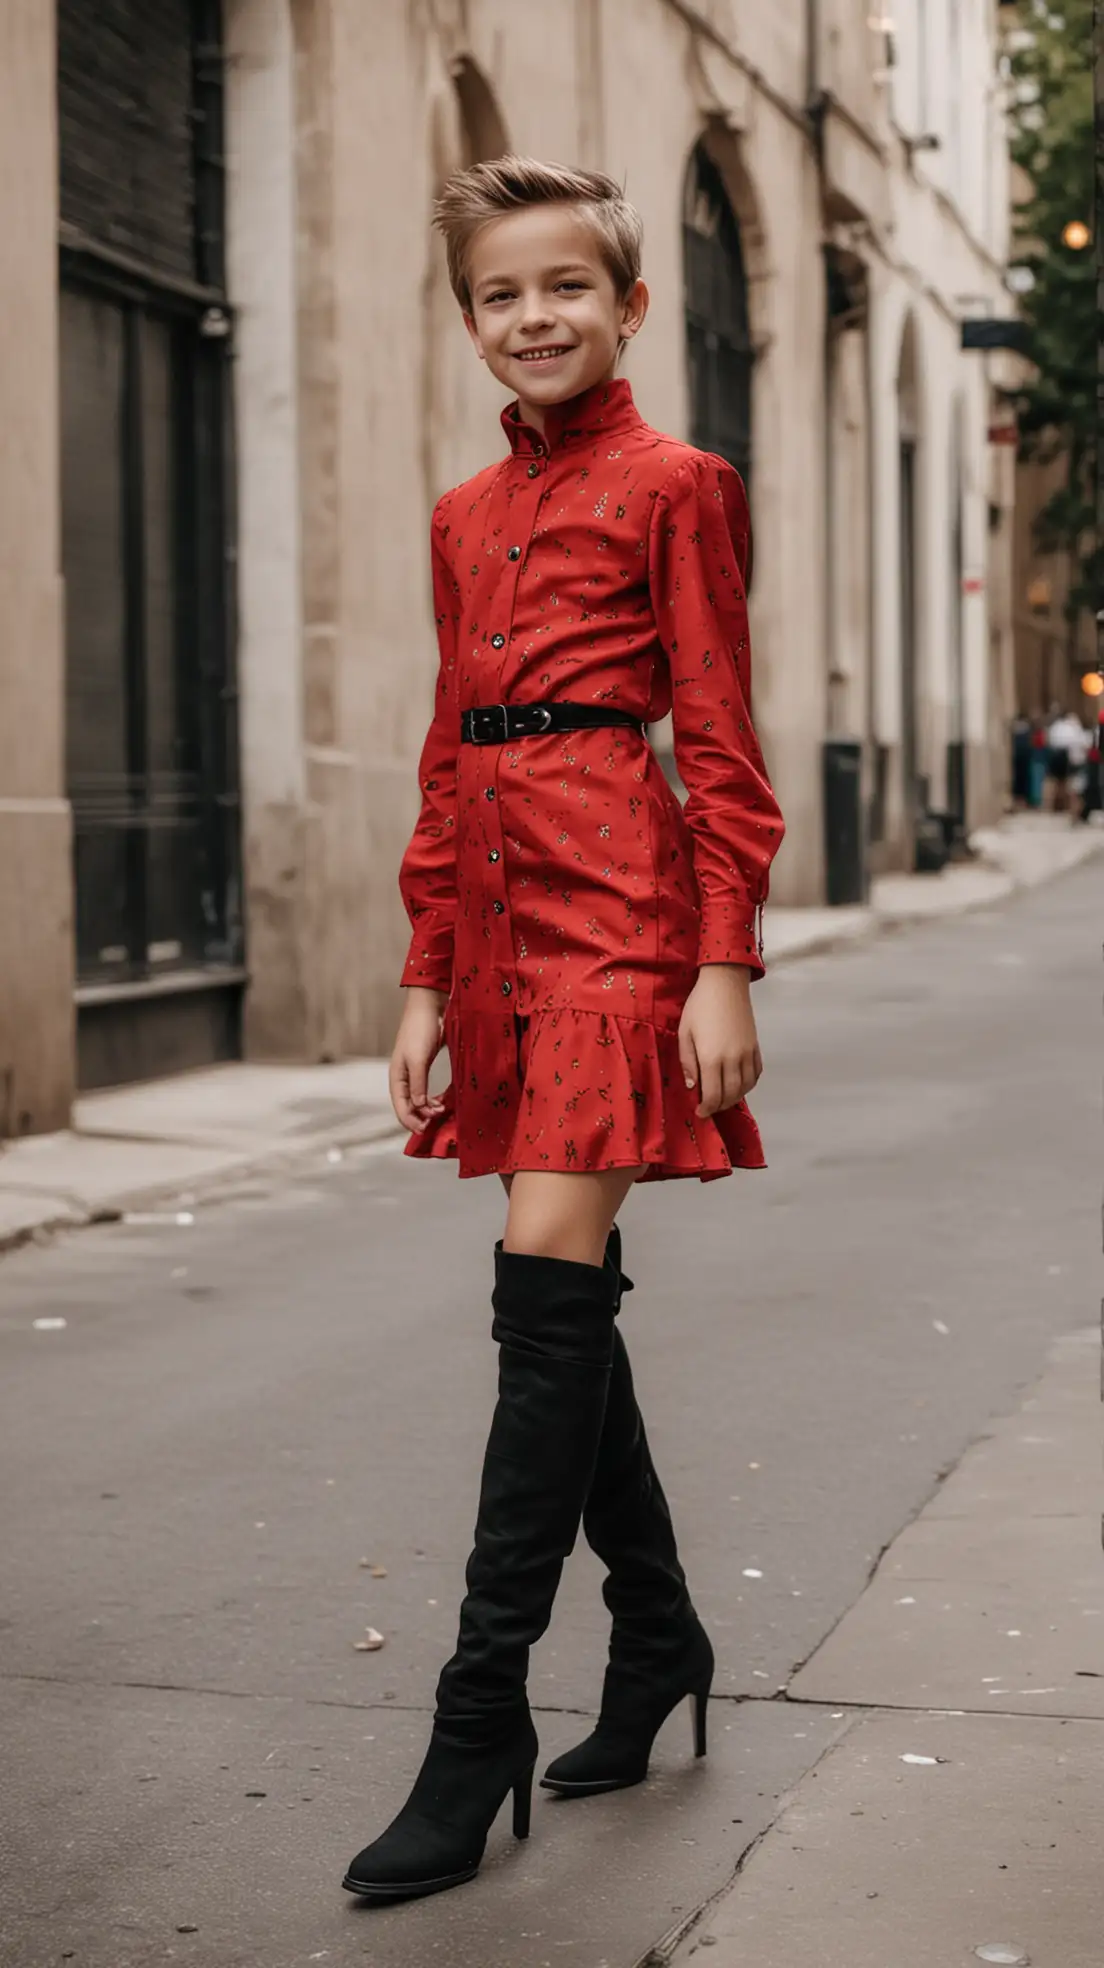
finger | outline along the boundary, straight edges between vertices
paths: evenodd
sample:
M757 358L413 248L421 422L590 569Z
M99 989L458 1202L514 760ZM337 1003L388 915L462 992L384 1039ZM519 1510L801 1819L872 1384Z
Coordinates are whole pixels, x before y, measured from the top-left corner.
M412 1107L410 1096L408 1067L405 1058L396 1056L392 1060L389 1075L389 1089L394 1111L401 1125L411 1132L420 1131L421 1124Z
M757 1049L744 1053L738 1064L738 1073L740 1084L740 1098L745 1098L754 1088L757 1083L761 1068Z
M722 1098L720 1104L720 1111L727 1111L736 1106L743 1097L746 1089L743 1062L738 1057L725 1062L722 1069Z
M760 1047L756 1045L753 1055L753 1067L754 1075L749 1090L757 1085L763 1074L763 1061Z
M413 1056L408 1062L409 1097L412 1108L420 1115L424 1116L428 1099L428 1061L422 1056Z
M696 1050L692 1036L689 1030L680 1027L678 1038L680 1064L687 1089L695 1089L699 1086L700 1072Z
M700 1061L701 1083L701 1099L697 1109L698 1117L708 1117L720 1110L724 1092L722 1067L719 1061L706 1062Z

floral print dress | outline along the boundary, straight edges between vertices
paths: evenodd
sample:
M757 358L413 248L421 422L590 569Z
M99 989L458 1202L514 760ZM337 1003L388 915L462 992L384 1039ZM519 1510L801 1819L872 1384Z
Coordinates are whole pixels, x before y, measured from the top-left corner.
M583 1171L640 1165L648 1178L724 1176L734 1166L763 1167L761 1139L745 1104L702 1120L679 1065L677 1025L701 964L736 963L762 974L759 915L783 825L751 723L746 588L751 554L747 500L740 477L727 463L650 429L636 410L627 381L602 384L550 413L543 436L524 424L515 403L502 416L511 454L442 498L432 518L432 565L440 660L435 712L420 763L422 809L399 878L413 933L402 982L449 992L444 1028L453 1076L441 1114L406 1145L411 1156L458 1156L460 1176L533 1169ZM675 759L688 796L683 808L642 732L619 726L533 736L487 747L460 742L461 713L478 705L559 701L616 708L650 725L673 711Z

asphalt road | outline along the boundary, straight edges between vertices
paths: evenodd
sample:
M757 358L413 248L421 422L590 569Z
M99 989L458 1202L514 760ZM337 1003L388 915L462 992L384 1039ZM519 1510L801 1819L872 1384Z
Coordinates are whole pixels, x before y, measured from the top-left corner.
M436 1672L452 1641L494 1377L487 1294L502 1205L496 1188L377 1153L229 1190L183 1225L158 1221L90 1230L0 1260L0 1729L0 1959L6 1968L298 1967L631 1968L718 1888L840 1726L832 1711L786 1701L787 1681L862 1591L874 1561L972 1439L1041 1368L1050 1336L1085 1326L1097 1288L1100 878L1093 866L1005 908L778 969L757 992L767 1073L757 1101L772 1167L719 1184L649 1186L625 1210L627 1263L639 1286L623 1312L652 1437L720 1669L707 1764L691 1764L686 1717L672 1718L645 1789L579 1804L541 1800L527 1847L496 1826L481 1878L453 1895L380 1914L338 1890L345 1861L397 1809L422 1752ZM532 1693L549 1755L572 1741L597 1701L606 1635L596 1564L580 1551L534 1665ZM386 1636L379 1652L354 1648L369 1623Z

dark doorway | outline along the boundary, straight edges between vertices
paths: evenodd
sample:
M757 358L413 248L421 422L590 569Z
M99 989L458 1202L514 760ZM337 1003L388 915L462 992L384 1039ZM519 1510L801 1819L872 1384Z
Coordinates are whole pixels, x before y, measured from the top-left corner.
M955 408L952 430L951 535L951 576L949 633L950 687L949 724L946 758L946 807L953 820L957 836L964 836L967 818L965 668L963 602L965 573L964 510L963 408L960 402Z
M74 811L80 1083L100 1086L234 1054L243 950L240 914L237 725L233 660L230 364L231 317L225 288L221 21L218 0L114 0L109 11L61 0L58 13L61 232L60 247L62 554L66 593L69 793Z
M754 358L749 322L747 282L739 225L719 173L704 147L698 144L691 159L685 183L683 225L686 338L692 444L729 461L749 484L752 458L752 377Z

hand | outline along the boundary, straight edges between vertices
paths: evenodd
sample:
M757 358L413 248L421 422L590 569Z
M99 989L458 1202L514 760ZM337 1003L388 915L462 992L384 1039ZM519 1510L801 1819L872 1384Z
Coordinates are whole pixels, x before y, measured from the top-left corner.
M430 1120L443 1110L443 1099L428 1094L429 1070L443 1043L443 1016L446 997L444 993L422 987L410 987L405 991L406 1003L390 1062L389 1079L390 1096L398 1121L412 1133L424 1131Z
M686 1084L699 1090L698 1116L704 1118L733 1107L755 1087L764 1070L750 998L750 972L744 965L711 964L703 966L684 1008L679 1028L679 1054Z

